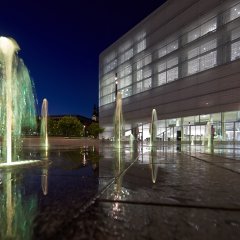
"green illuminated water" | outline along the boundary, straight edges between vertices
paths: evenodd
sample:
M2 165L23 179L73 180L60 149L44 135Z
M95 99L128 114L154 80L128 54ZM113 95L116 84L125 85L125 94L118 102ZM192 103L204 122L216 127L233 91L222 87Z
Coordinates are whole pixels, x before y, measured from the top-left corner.
M9 164L19 159L19 154L21 147L21 137L23 129L34 129L36 126L36 115L35 102L32 84L28 71L22 59L19 58L17 54L19 47L17 43L12 39L4 37L0 37L0 91L1 95L0 104L0 135L2 140L1 149L1 157L3 162L7 162Z

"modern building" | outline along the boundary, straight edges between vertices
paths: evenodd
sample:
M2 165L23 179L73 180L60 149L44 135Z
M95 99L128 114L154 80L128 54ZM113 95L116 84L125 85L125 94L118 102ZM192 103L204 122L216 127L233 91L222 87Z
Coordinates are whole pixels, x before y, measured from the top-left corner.
M136 133L140 139L147 139L149 135L149 124L151 120L152 109L156 109L158 117L157 132L158 137L165 140L175 140L180 136L183 141L203 142L211 131L215 141L240 141L240 0L169 0L100 54L99 79L99 120L101 127L106 128L102 136L110 139L113 135L113 118L115 107L115 90L122 92L123 104L123 114L125 122L125 134L129 135L132 131Z

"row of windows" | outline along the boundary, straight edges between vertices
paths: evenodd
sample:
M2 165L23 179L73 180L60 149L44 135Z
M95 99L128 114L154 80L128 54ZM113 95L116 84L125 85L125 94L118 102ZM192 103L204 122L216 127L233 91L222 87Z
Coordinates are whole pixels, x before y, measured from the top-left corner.
M145 56L132 65L128 65L128 67L121 65L118 74L118 89L122 91L123 97L127 97L133 94L139 93L148 90L154 86L159 86L178 79L178 78L187 76L215 67L217 64L217 53L218 41L215 36L214 40L213 37L217 34L213 34L206 38L201 38L201 42L192 44L191 48L175 52L179 48L178 39L162 47L157 51L158 55L159 61L152 66L152 53ZM100 91L101 95L101 105L103 105L114 101L115 81L113 71L111 73L105 74L101 83L101 87ZM208 33L216 30L217 26L217 19L216 17L187 33L187 42L191 42ZM232 61L240 57L240 31L240 27L233 30L229 36L232 42L228 51L230 55L230 60ZM228 11L228 18L225 18L225 22L232 21L240 16L240 3ZM128 49L123 54L124 58L122 62L129 60L133 55L133 49ZM111 63L114 69L117 65L117 61L115 58ZM145 36L142 40L146 41ZM209 39L207 43L205 39ZM139 43L142 42L140 38ZM153 78L155 82L153 85Z
M128 49L122 53L119 54L119 56L114 58L110 61L105 64L103 70L103 74L105 74L111 71L115 68L117 67L117 63L119 65L131 59L134 55L134 48L135 50L135 54L137 54L141 52L146 49L146 39L142 39L141 41L137 43L136 48L131 47L133 48ZM111 57L113 56L112 54Z
M136 49L137 52L139 52L145 49L146 47L146 43L145 39L146 37L146 32L142 32L138 33L135 39ZM118 50L119 54L121 54L123 53L132 47L133 45L132 41L128 41L121 45ZM105 57L103 62L105 65L110 63L111 62L115 59L117 58L116 51L113 51Z
M123 97L131 96L131 94L139 93L148 90L152 87L152 74L151 69L148 69L143 76L143 70L139 70L137 73L137 83L132 87L137 90L132 92L132 88L130 92L128 87L126 93L124 88L132 84L132 75L129 75L119 81L118 86L119 90L123 89ZM196 57L183 64L181 67L181 72L184 67L188 70L186 75L191 75L198 72L203 71L216 66L217 62L217 50L206 53L207 54ZM159 72L157 76L157 85L160 86L167 83L171 82L179 78L179 65L172 66L178 62L175 57L168 62L156 65ZM240 57L240 41L231 44L231 60L234 60ZM102 93L101 96L107 95L115 91L115 84L111 84L102 89ZM115 101L113 97L105 101L102 98L102 104L106 104Z
M174 57L169 59L164 62L157 63L155 66L157 70L157 87L176 80L180 77L179 74L180 68L183 76L187 76L215 67L217 64L217 50L213 50L204 54L200 51L193 52L189 52L189 61L185 62L180 65L178 63L178 57ZM131 90L131 92L128 89L127 93L123 94L123 97L131 96L131 93L139 93L148 90L152 87L152 78L153 74L152 70L149 65L142 69L141 69L136 72L136 79L137 83L133 87L134 91ZM120 90L125 88L133 84L132 73L118 80L118 89ZM232 61L240 57L240 40L231 44L231 61ZM112 83L102 88L101 96L109 95L115 91L115 85L116 84ZM109 98L105 102L102 98L102 104L106 104L114 101L114 98ZM199 50L203 47L199 46ZM185 68L186 72L183 72ZM210 49L209 47L205 49ZM211 46L215 46L214 44Z
M200 26L192 30L183 36L184 42L183 40L183 44L189 43L217 29L217 18L215 17L210 20L204 23ZM235 5L235 6L228 10L223 13L224 24L225 24L236 19L236 18L240 17L240 4ZM130 49L130 48L132 44L128 42L124 44L124 45L120 47L119 52L122 52L127 51L119 56L119 62L120 64L130 59L134 55L133 50L133 48ZM158 53L158 57L160 58L178 49L178 40L173 40L175 41L171 42L164 46L159 49ZM109 56L108 55L103 63L107 64L104 68L104 74L110 71L116 67L116 62L117 60L116 53L112 52ZM144 32L138 35L137 38L138 42L139 41L136 45L136 54L146 49L146 33Z

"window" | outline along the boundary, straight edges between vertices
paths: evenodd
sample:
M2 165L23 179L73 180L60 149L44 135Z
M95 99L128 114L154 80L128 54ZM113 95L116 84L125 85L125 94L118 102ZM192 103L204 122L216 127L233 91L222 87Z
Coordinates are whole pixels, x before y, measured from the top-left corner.
M178 50L178 40L176 40L172 42L167 45L167 54L172 52L176 50L177 48Z
M216 30L217 26L216 18L212 19L206 23L202 25L201 26L201 36L205 35L206 34L215 30Z
M157 65L157 71L160 72L164 71L166 68L166 62L164 62Z
M178 40L176 40L159 49L158 53L158 57L160 58L178 49Z
M137 53L138 53L142 51L146 48L146 39L141 40L138 44L137 42L137 50L136 48Z
M138 60L136 65L137 69L139 69L151 63L152 59L152 57L150 54L146 56L142 59Z
M162 48L158 51L158 57L160 58L166 55L167 53L166 46Z
M187 41L190 42L195 40L200 37L205 35L206 34L215 30L216 30L217 26L217 22L216 18L214 18L209 21L194 29L187 34Z
M136 89L136 93L138 93L142 92L142 82L138 82L136 86L137 86Z
M119 60L120 64L128 60L132 57L133 57L133 49L132 48L123 53L119 56Z
M128 97L132 95L132 86L128 86L128 87L121 90L122 96L122 98L124 98Z
M170 68L178 64L178 57L173 57L175 58L171 58L167 60L167 68Z
M214 68L212 67L216 66L216 57L217 53L218 52L214 51L212 52L200 57L200 71L203 71L207 69Z
M151 78L149 78L143 81L143 91L148 90L150 87L151 89Z
M190 75L200 71L203 71L207 69L214 68L212 67L216 66L216 61L217 53L218 52L215 51L211 52L202 56L196 58L188 62L188 74Z
M168 58L166 61L162 61L158 63L156 67L157 67L157 71L159 72L158 77L158 86L160 86L167 83L168 82L174 81L174 80L178 79L178 66L177 68L178 62L178 57L171 57L172 58Z
M104 74L111 71L112 70L117 66L117 59L115 59L109 63L108 64L104 66L104 72L103 70Z
M198 58L196 59L195 59L191 61L188 62L188 74L190 75L195 73L199 71L199 58Z
M240 41L236 42L231 44L231 61L238 59L240 56Z
M187 40L188 38L188 42L194 41L196 39L200 37L200 28L199 27L195 29L188 33Z
M160 86L166 84L166 72L165 72L158 74L158 86Z
M170 82L175 80L178 79L178 67L174 67L176 68L173 68L167 71L167 82Z
M193 49L189 51L188 50L187 58L190 59L195 57L199 55L199 47Z
M137 81L139 81L143 79L143 71L141 68L138 72L137 70Z
M127 76L121 79L120 78L118 82L120 83L118 85L119 89L126 88L124 87L128 86L132 84L132 76L130 75Z
M230 9L230 21L231 21L239 17L240 17L240 4L237 4L237 5Z
M208 51L213 49L217 47L217 40L215 39L212 40L200 46L200 52L201 54Z
M233 41L239 38L240 38L240 27L235 29L234 29L231 34L231 40Z
M115 98L114 94L110 94L108 95L107 95L103 97L102 97L101 101L101 105L104 105L112 102L116 99Z
M215 39L212 40L207 42L200 45L201 46L195 47L195 48L188 51L187 56L188 59L193 59L189 61L188 62L188 75L190 75L200 71L203 71L207 69L212 68L215 66L216 66L217 56L217 51L210 51L216 49L217 45L217 40Z
M145 68L143 72L143 78L147 78L151 76L152 74L152 72L150 68Z
M122 67L120 71L119 72L119 78L121 78L127 75L131 74L132 70L132 66L130 65L129 64L126 68L126 66Z

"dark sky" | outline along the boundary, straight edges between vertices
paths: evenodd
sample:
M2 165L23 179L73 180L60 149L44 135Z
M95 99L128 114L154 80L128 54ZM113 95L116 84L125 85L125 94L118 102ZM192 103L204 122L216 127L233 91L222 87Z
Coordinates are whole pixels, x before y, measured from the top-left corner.
M99 0L88 1L80 0L13 0L9 1L1 1L0 12L0 35L13 37L18 43L21 49L19 55L24 61L35 84L39 110L41 106L43 98L47 98L49 105L49 114L78 114L90 117L92 113L93 105L98 103L98 59L101 52L125 33L162 4L165 0L123 0L119 1Z

